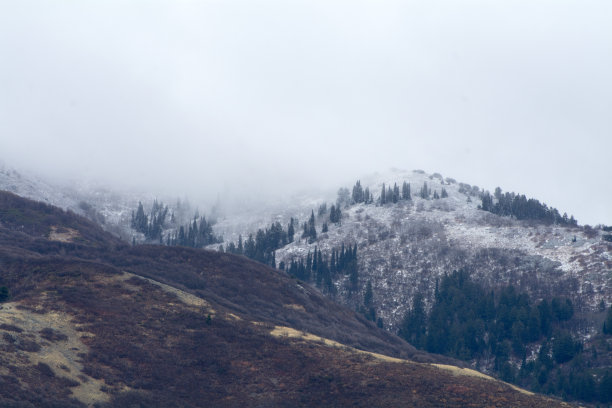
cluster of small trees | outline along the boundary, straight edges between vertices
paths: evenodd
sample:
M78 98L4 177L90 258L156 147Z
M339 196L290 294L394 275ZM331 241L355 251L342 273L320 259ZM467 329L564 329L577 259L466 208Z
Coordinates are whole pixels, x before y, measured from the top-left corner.
M352 203L363 203L368 204L373 202L373 197L368 188L363 189L359 180L358 180L354 186L352 190Z
M324 254L316 246L313 254L309 251L305 259L301 258L292 260L288 265L281 264L279 267L286 270L289 274L305 282L312 282L329 293L334 294L336 289L333 283L338 276L343 275L349 277L349 290L356 290L358 283L357 248L356 244L346 247L343 243L341 249L333 248L331 254Z
M131 227L135 230L144 234L147 240L152 241L162 240L162 234L168 212L168 205L164 206L163 203L160 203L155 199L149 216L145 213L144 208L140 201L136 212L135 214L132 210L131 221Z
M535 199L527 199L525 195L521 195L507 192L503 194L501 189L497 187L493 196L488 192L483 193L481 199L482 202L479 208L501 216L511 216L520 220L536 220L550 224L570 225L574 226L578 224L573 215L569 218L566 212L562 216L556 208L549 207Z
M166 237L166 245L171 246L184 246L194 248L201 248L205 246L218 243L223 242L223 238L214 235L212 222L207 222L206 218L203 216L199 218L194 217L193 221L184 226L180 226L177 232L170 234Z
M226 248L226 252L245 256L249 258L276 268L275 251L280 248L294 241L295 227L295 221L292 217L285 231L280 222L273 222L268 228L258 230L254 237L251 233L245 242L240 235L237 244L230 242Z
M213 230L213 223L207 221L205 217L199 217L196 210L193 220L184 225L179 226L173 233L168 233L165 237L165 241L163 234L164 229L169 227L176 227L176 221L173 213L170 213L168 206L154 199L150 214L145 213L143 204L139 202L136 212L132 211L131 220L131 227L135 230L144 234L146 241L151 242L156 242L170 246L183 246L195 248L201 248L207 245L218 243L223 241L222 237L215 236Z
M340 207L341 206L338 206L332 205L330 209L329 221L332 223L338 223L340 222L342 217L342 213Z
M514 382L537 391L569 396L589 401L608 401L603 393L607 379L603 377L597 382L591 371L577 363L584 354L582 343L565 330L574 315L574 307L569 299L562 298L544 299L536 303L532 302L526 293L519 293L512 285L496 291L488 291L473 281L464 270L444 276L437 288L429 314L427 310L423 294L417 293L400 326L399 335L418 348L466 360L494 357L494 369L504 381ZM526 361L528 345L541 344L537 359ZM511 357L523 361L519 369L509 362ZM572 365L572 376L566 376L567 364ZM612 325L612 311L608 317Z
M431 198L435 199L446 198L448 197L448 193L444 187L442 187L441 192L439 195L437 190L434 190L433 195L432 194L431 188L428 187L427 182L424 182L424 183L419 192L419 195L421 198L429 200Z

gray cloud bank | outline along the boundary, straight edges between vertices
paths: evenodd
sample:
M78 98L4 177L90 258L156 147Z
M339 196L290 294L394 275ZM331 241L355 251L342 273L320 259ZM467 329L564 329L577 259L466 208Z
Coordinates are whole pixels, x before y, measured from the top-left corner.
M536 197L577 217L582 223L612 223L612 45L612 4L608 1L216 1L146 1L62 2L19 0L0 3L0 157L13 166L31 168L56 177L92 178L179 194L213 195L232 188L266 192L313 186L333 187L340 182L391 167L422 168L490 189L498 186Z

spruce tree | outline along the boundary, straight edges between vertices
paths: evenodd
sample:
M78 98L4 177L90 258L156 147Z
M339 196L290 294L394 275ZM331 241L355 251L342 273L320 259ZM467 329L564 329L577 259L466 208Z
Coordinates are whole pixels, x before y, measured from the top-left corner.
M358 180L353 188L352 195L352 199L354 203L360 203L364 201L364 192L359 180Z
M314 242L317 238L317 234L316 230L315 221L314 211L312 209L311 214L311 215L308 222L307 227L306 233L310 243Z
M293 242L294 238L295 231L294 224L294 218L292 217L288 226L287 233L288 242L290 243Z
M242 236L240 235L239 234L238 244L236 249L236 253L240 255L242 255L244 252Z
M430 195L430 191L427 185L427 182L425 181L420 191L420 197L424 199L429 199Z
M404 180L402 187L402 199L407 200L411 200L411 197L410 184L405 181Z
M372 201L371 193L370 192L368 187L367 186L364 192L364 203L367 204L371 203Z

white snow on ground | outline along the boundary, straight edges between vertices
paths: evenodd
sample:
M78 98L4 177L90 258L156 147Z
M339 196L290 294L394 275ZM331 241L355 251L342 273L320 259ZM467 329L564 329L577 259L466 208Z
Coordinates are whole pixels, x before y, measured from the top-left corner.
M392 328L405 312L416 290L432 290L435 280L445 273L464 266L483 249L494 248L513 254L519 253L548 260L550 265L558 265L558 274L553 278L534 270L536 279L552 279L551 285L571 279L577 280L576 294L587 296L585 302L594 307L602 298L609 303L612 298L612 255L607 244L602 242L601 231L595 229L588 235L585 229L532 224L498 216L478 210L480 189L419 171L392 170L360 178L361 184L378 199L383 184L393 187L394 182L400 187L403 181L410 182L413 201L382 206L358 204L343 209L342 222L337 225L329 223L329 233L320 233L322 224L329 216L318 217L319 204L326 203L328 208L336 201L336 191L310 191L290 196L267 205L261 196L228 210L221 205L206 218L215 218L214 234L225 237L225 243L237 241L240 234L244 239L278 220L286 228L291 216L297 220L296 241L276 251L277 262L303 257L316 246L325 253L341 246L357 243L360 269L361 291L368 280L373 283L376 309ZM79 203L85 200L106 218L105 228L128 239L134 234L129 225L131 214L140 200L147 208L155 196L131 192L116 192L93 185L56 186L34 175L24 175L3 167L0 171L0 189L82 213ZM521 276L507 275L492 259L482 259L481 277L507 282ZM317 221L318 241L311 244L300 238L302 225L314 210ZM419 191L426 181L432 192L445 188L450 197L437 200L419 199ZM346 277L335 283L349 305L356 307L362 297L361 293L350 296L343 290ZM174 209L174 200L162 200ZM188 209L184 215L190 217L195 209ZM345 188L352 189L352 184L346 184Z

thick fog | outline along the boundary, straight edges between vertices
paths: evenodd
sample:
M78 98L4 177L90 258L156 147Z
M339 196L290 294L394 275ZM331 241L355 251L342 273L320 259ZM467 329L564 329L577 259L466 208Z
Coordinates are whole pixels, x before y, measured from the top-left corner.
M575 216L582 223L612 223L612 3L608 1L457 1L202 0L198 1L42 1L12 0L0 2L0 159L9 165L64 179L94 180L204 198L226 191L257 191L257 197L314 186L333 187L391 167L432 171L492 190L497 186L536 197Z

